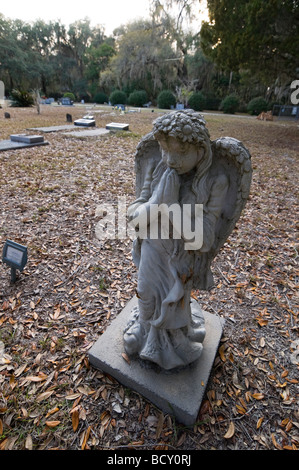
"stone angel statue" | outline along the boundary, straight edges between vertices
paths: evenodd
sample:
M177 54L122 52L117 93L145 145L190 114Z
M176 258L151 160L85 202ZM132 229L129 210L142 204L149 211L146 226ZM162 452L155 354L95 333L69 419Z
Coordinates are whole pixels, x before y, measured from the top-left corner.
M252 171L250 153L237 139L224 137L211 142L204 118L199 113L192 110L179 110L160 116L153 122L153 130L140 141L135 157L136 183L136 200L129 206L128 214L131 224L135 227L136 237L133 243L133 258L138 270L137 296L138 303L124 332L124 344L127 354L155 364L166 370L189 365L200 357L205 336L205 324L203 312L191 296L192 289L208 290L213 286L211 263L235 227L249 195Z

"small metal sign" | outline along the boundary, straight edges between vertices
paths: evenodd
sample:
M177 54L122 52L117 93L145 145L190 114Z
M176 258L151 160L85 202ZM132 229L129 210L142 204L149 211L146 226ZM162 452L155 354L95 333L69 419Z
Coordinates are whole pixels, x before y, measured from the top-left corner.
M3 250L3 254L2 261L6 264L11 267L11 281L14 283L16 280L16 272L17 268L20 272L22 272L27 262L27 247L24 246L10 240L6 240Z

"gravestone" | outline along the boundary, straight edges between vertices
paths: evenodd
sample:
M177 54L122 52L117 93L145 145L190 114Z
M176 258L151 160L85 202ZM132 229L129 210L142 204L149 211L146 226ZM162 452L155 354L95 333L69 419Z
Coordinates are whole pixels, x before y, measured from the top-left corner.
M5 112L4 115L5 118L8 119L11 117L10 114L11 113Z
M15 134L10 136L11 141L16 142L20 142L28 144L35 143L39 143L44 142L44 138L43 136L35 135L16 134Z
M72 106L73 104L73 102L69 99L71 98L66 97L62 97L60 101L63 106Z
M124 131L129 130L129 124L121 123L115 123L113 122L106 125L106 129L116 131Z
M124 104L118 104L113 107L119 110L124 111L125 111L126 108Z
M71 123L72 121L72 115L68 113L66 115L66 121Z
M94 127L95 125L96 124L94 119L86 119L82 118L84 119L79 119L75 121L74 120L74 125L77 126L90 127Z

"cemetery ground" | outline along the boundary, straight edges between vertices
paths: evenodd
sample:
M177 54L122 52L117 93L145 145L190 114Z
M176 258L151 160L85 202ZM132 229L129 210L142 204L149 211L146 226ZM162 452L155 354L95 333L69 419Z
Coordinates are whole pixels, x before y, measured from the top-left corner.
M212 139L227 135L241 140L251 152L254 172L250 198L237 226L213 264L215 286L210 292L194 291L194 295L204 309L225 319L224 331L196 423L190 427L183 426L170 415L162 412L136 392L123 386L110 376L92 368L88 360L89 349L136 292L136 270L131 257L132 240L99 240L95 237L96 207L104 203L117 204L117 196L126 196L128 205L134 200L134 153L140 138L152 129L152 121L160 111L114 115L108 106L95 114L97 128L112 121L129 123L131 131L110 134L96 138L72 138L55 131L44 136L50 145L0 153L0 250L8 238L28 247L28 264L14 285L10 285L10 269L0 263L0 344L2 348L0 363L0 449L191 450L270 450L299 449L298 350L298 305L296 301L298 248L296 237L298 226L298 123L284 121L262 122L247 116L205 115ZM3 109L0 115L0 139L8 139L11 134L28 132L27 128L66 124L66 111L75 119L83 116L86 108L42 106L40 116L34 108L8 108L12 119L4 119Z

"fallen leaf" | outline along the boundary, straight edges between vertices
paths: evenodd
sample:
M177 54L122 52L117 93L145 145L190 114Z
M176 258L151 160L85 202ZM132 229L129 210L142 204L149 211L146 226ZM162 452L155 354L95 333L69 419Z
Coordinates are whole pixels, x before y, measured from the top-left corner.
M8 438L8 441L6 445L6 449L8 450L12 450L16 441L18 440L18 436L13 436L15 437Z
M234 435L235 431L235 426L233 422L231 421L229 425L228 429L226 433L223 437L226 439L230 439Z
M293 425L292 421L289 421L285 428L286 432L288 432L292 429Z
M129 365L131 361L130 360L127 354L126 353L122 353L122 356L125 361L126 361Z
M120 402L115 402L113 403L112 404L112 408L114 412L115 410L115 412L120 414L123 411L119 403Z
M72 424L73 430L75 433L77 429L79 424L79 411L80 410L76 409L71 413L72 415Z
M58 409L60 408L56 407L50 410L49 411L46 416L46 418L50 416L60 410Z
M273 443L274 446L279 450L283 449L281 447L277 442L275 437L273 433L271 435L271 439Z
M0 444L0 450L6 450L6 447L8 442L8 438L5 438Z
M53 394L54 390L50 390L52 391L48 391L44 392L37 396L36 401L39 403L44 400L48 398Z
M163 427L164 421L164 414L161 412L159 415L159 416L156 429L156 439L158 439L160 438Z
M83 450L86 448L88 439L90 434L91 428L91 426L89 426L87 430L84 433L83 441L81 447L82 451Z
M241 414L243 415L246 414L247 410L243 407L239 405L236 405L237 411Z
M260 340L260 345L261 347L265 347L266 341L265 343L265 339L263 336Z
M71 400L69 401L75 400L81 396L81 394L79 393L76 393L68 395L64 398L67 400Z
M186 438L186 433L183 433L180 437L177 442L177 447L180 447L184 442Z
M258 324L261 326L266 326L268 324L268 320L258 317L257 318Z
M14 374L15 377L18 377L23 373L27 366L27 363L24 364L17 369L16 370Z
M225 354L224 354L226 347L226 346L224 343L221 347L220 345L219 352L219 354L222 361L225 362L226 360Z
M56 421L46 421L46 423L45 423L47 427L53 428L57 426L62 422L58 420Z
M259 429L260 428L262 423L264 419L262 416L261 419L260 417L257 423L256 428L257 429Z
M26 437L25 444L25 448L28 450L32 450L33 448L33 444L31 435L30 434Z
M47 376L47 375L41 372L40 372L38 376L28 376L24 378L25 381L40 382L44 380L46 380Z
M262 393L256 393L252 394L252 397L257 400L262 400L264 398L264 394Z

